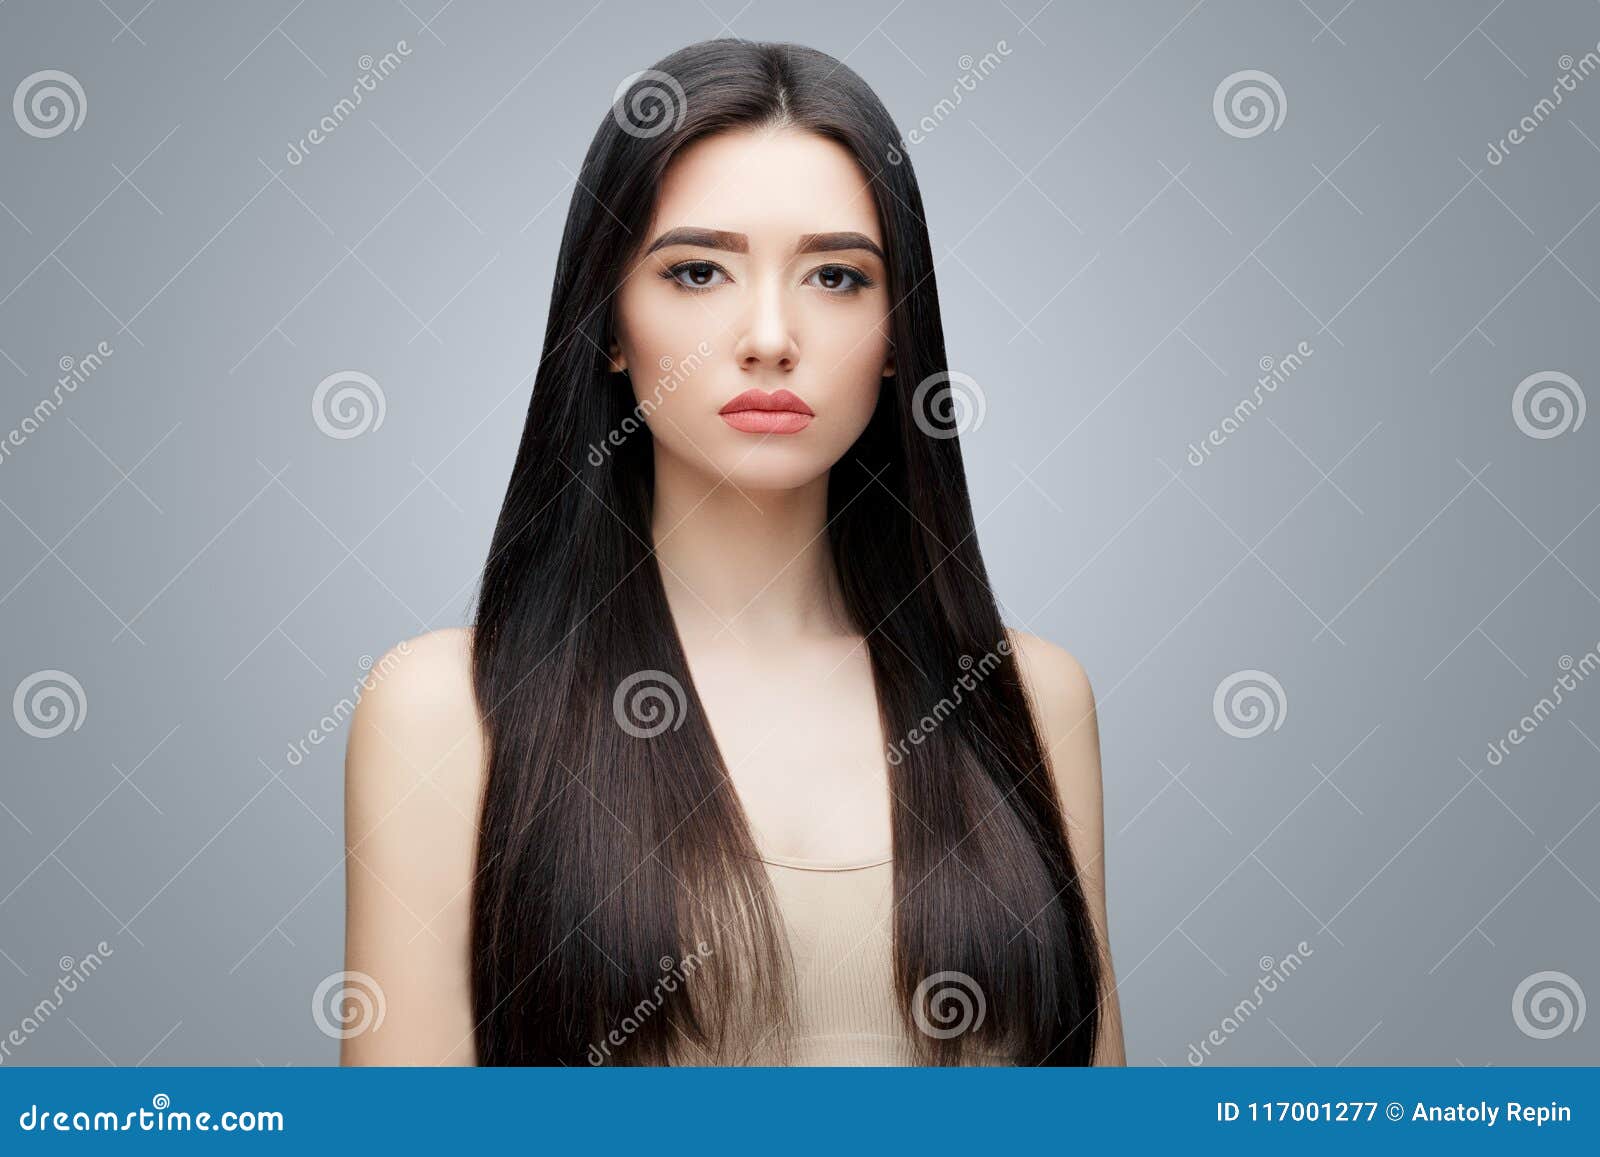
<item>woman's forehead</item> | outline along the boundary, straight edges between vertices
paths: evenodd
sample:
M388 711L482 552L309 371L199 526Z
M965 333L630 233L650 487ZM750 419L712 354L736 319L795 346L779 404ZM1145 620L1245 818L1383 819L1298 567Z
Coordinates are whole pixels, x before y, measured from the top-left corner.
M875 202L867 180L847 148L818 134L788 129L773 131L746 130L717 134L695 142L676 155L663 178L651 235L679 226L694 226L748 234L752 250L766 243L789 244L802 234L857 230L881 245Z

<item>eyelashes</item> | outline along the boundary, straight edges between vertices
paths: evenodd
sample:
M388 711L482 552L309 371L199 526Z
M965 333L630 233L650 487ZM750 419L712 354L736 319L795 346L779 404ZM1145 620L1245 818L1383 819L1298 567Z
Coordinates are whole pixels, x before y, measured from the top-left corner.
M849 283L845 288L835 289L819 286L827 292L837 294L851 294L861 289L868 288L875 284L872 278L863 271L851 266L836 264L821 266L808 277L806 283L810 283L810 278L822 274L833 274L849 279Z
M697 259L678 263L660 272L659 275L687 293L706 293L723 283L731 283L731 279L722 267L713 262ZM831 263L820 267L808 275L805 284L812 284L812 279L822 274L829 279L843 279L843 286L817 285L825 294L838 297L851 296L876 284L875 280L864 271L852 266L838 263ZM700 283L691 283L686 278L723 278Z
M705 283L690 283L684 277L709 276L716 275L728 280L726 272L713 262L701 260L692 260L678 263L661 272L661 276L687 292L702 293L714 288L717 282Z

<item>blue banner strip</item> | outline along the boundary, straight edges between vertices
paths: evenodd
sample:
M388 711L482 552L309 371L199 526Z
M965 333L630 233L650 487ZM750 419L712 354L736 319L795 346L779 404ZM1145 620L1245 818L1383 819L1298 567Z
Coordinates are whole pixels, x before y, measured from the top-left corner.
M39 1152L66 1144L113 1148L240 1145L350 1154L369 1144L449 1154L449 1146L512 1145L516 1152L719 1152L729 1148L765 1154L899 1153L986 1153L1029 1142L1052 1154L1086 1152L1085 1146L1176 1144L1274 1153L1423 1151L1600 1153L1600 1068L1289 1068L1209 1067L1064 1070L797 1068L793 1069L101 1068L0 1069L0 1154Z

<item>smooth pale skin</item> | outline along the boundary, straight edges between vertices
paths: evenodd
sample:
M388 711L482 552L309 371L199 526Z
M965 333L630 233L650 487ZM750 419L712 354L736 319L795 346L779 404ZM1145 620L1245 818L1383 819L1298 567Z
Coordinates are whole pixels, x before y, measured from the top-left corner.
M646 415L656 451L654 545L698 696L765 854L827 861L853 861L886 854L891 844L885 751L864 639L844 621L825 531L827 471L851 446L873 412L882 378L894 373L884 264L866 248L796 254L802 236L853 231L884 245L867 183L844 148L815 135L785 131L725 133L691 145L669 167L646 241L683 225L745 235L747 252L678 244L639 258L619 289L612 369L629 369L636 396L654 403ZM347 968L375 977L387 1001L383 1024L342 1041L344 1064L426 1065L475 1063L468 969L469 903L485 769L485 743L470 683L470 634L453 628L411 639L374 667L387 673L364 694L352 721L346 764L347 864ZM1098 933L1106 943L1101 769L1093 693L1082 668L1064 649L1029 634L1011 632L1048 749L1048 770L1069 820L1069 836ZM750 387L791 390L809 403L817 418L798 435L756 435L733 430L717 414L728 399ZM1121 1024L1108 953L1106 1014L1096 1064L1125 1064ZM693 352L694 370L660 389L662 358L680 366ZM850 270L874 283L860 288Z

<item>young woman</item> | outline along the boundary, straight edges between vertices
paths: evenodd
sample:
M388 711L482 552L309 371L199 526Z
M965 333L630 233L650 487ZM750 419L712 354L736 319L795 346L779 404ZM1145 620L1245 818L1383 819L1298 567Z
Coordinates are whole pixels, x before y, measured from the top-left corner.
M1081 667L1059 646L1003 627L981 557L947 396L949 378L923 201L890 117L866 83L837 60L804 47L725 40L690 45L629 82L594 138L572 195L533 394L470 630L439 631L401 645L356 711L347 758L348 969L369 975L384 997L381 1024L344 1042L343 1061L360 1064L1123 1064L1122 1037L1106 931L1100 765L1092 693Z

